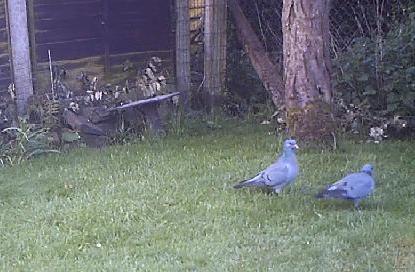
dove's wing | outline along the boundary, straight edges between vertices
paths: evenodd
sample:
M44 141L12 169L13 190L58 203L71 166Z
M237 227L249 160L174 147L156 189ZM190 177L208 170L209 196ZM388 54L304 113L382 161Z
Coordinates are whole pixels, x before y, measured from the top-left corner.
M348 189L347 191L349 197L354 199L366 197L368 195L373 191L374 187L374 181L372 177L371 176L364 173L358 173L350 175L349 174L349 178L347 180L348 186L347 184Z
M280 163L276 163L272 165L271 165L266 169L263 171L262 176L266 185L272 187L280 185L282 185L288 182L288 180L289 168L287 164Z
M327 192L332 193L336 192L336 195L346 198L355 199L364 197L368 195L372 191L374 186L374 182L372 177L364 173L354 173L345 177L327 188Z

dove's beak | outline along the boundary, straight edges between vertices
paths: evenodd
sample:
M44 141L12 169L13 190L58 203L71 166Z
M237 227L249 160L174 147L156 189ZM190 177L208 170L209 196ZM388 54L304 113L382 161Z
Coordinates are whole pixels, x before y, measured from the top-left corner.
M297 149L299 149L299 146L296 144L293 146Z

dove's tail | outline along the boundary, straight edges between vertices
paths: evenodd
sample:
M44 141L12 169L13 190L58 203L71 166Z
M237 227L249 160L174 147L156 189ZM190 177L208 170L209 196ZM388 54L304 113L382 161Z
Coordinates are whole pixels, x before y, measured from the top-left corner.
M250 179L242 181L238 183L233 186L235 189L239 189L245 187L260 187L264 186L264 183L261 177L259 175Z

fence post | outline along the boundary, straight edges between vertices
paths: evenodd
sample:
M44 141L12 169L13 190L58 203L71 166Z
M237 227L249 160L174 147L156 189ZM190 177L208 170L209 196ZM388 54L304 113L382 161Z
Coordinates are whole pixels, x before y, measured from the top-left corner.
M208 101L208 110L214 115L215 99L220 93L222 86L223 67L220 65L224 63L224 49L226 37L226 32L223 30L226 29L226 18L223 13L226 6L225 0L205 0L205 13L204 36L204 91Z
M16 88L16 96L17 112L19 116L23 116L26 112L28 99L33 93L33 87L31 65L28 27L26 1L24 0L12 0L7 2L7 7L9 27L12 67L13 80Z
M189 0L176 0L176 79L177 91L181 92L182 107L185 112L187 112L189 108L190 78L190 29L189 6Z
M218 9L219 19L218 17L219 24L218 22L219 30L219 46L220 54L219 58L220 76L220 86L222 89L226 87L225 85L226 77L226 67L227 61L226 63L227 53L227 0L218 0Z

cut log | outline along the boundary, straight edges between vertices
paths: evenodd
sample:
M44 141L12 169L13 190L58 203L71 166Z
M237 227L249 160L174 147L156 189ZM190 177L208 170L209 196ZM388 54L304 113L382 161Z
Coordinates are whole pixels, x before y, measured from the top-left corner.
M106 133L100 128L94 124L93 124L84 116L78 115L70 110L66 109L63 114L63 118L66 124L79 133L81 137L89 147L102 147L106 144L107 138Z
M267 91L271 92L273 102L276 106L280 106L283 104L284 94L284 86L280 69L271 61L264 47L254 31L246 17L245 17L239 4L238 0L229 0L229 7L235 23L238 37L243 45L245 50L248 55L253 66L264 86Z
M63 114L63 116L65 123L69 125L72 129L76 130L76 131L92 135L102 136L106 136L105 132L98 127L94 124L89 121L85 116L79 115L78 115L70 110L65 110Z
M115 132L117 119L116 117L117 113L127 115L129 119L144 119L150 132L153 134L158 135L164 134L165 131L158 110L159 103L179 94L181 92L175 92L170 94L162 95L146 99L136 101L116 107L110 108L108 109L104 107L91 107L82 109L79 114L67 109L64 111L63 116L64 121L74 130L78 131L83 140L91 147L100 147L105 145L107 138L113 136Z
M155 135L160 135L166 133L161 119L158 111L158 107L159 103L168 99L172 97L177 96L181 94L180 92L175 92L168 94L164 95L160 95L152 98L141 100L136 101L116 107L110 108L109 111L120 111L128 109L133 107L137 107L143 115L148 128L151 133Z

